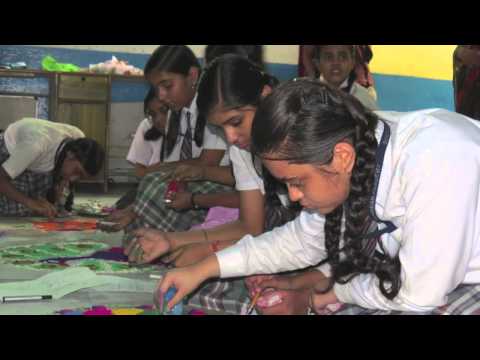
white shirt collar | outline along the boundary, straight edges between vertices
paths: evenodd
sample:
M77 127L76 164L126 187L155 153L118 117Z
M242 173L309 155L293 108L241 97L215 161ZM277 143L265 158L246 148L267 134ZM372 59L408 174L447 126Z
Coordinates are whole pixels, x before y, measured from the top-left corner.
M340 85L339 89L343 89L348 87L349 83L348 85L348 80L349 80L347 76L347 79ZM323 75L320 75L319 79L321 82L328 83L324 78Z

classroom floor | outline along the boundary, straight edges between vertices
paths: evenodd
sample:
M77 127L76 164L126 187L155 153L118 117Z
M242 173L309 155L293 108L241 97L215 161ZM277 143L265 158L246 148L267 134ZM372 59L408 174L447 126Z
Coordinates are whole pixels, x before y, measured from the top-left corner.
M32 222L46 219L30 218L0 218L0 315L51 315L65 309L83 309L98 306L104 306L127 309L153 305L153 296L158 280L150 280L150 273L161 274L166 270L156 267L129 268L128 263L121 268L111 266L106 269L97 272L101 263L89 264L98 276L110 276L111 281L106 284L82 289L71 293L57 300L22 303L2 303L3 295L12 296L11 289L24 281L34 280L56 271L64 271L61 269L31 268L39 264L28 265L31 258L26 262L10 262L11 251L27 251L17 256L33 256L31 248L46 245L59 246L81 244L92 243L111 248L120 247L123 233L109 234L98 231L89 231L45 232L34 227ZM130 186L113 186L106 195L98 186L89 186L76 192L75 204L93 200L97 201L107 206L113 205L118 198L128 190ZM68 263L68 269L83 267L82 263L74 263ZM79 217L74 219L87 220ZM204 311L211 314L215 312ZM7 285L4 283L16 283Z

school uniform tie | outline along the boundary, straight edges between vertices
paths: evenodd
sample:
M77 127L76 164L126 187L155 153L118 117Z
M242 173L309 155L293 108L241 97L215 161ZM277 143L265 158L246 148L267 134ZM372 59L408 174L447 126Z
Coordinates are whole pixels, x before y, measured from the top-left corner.
M192 159L192 137L191 120L191 116L190 112L187 112L186 116L187 122L187 128L184 135L184 139L182 144L180 160L188 160Z

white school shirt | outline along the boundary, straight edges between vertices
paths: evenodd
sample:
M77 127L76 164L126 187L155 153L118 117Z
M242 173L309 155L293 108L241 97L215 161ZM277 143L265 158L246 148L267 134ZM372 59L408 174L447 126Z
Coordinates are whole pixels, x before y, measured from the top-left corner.
M150 166L160 162L160 157L163 140L163 136L155 141L147 141L144 137L147 132L152 128L152 122L147 118L142 121L138 127L131 145L126 160L133 164L139 164L145 166ZM169 157L163 160L166 162L176 161Z
M219 166L226 166L230 164L227 148L227 144L222 133L208 124L206 124L204 132L203 147L198 147L194 140L192 138L192 156L194 159L199 157L204 149L207 150L225 150L225 154ZM194 137L198 114L197 101L198 94L196 95L189 108L183 108L182 111L180 121L180 128L179 130L180 134L185 134L187 130L187 113L190 112L191 133ZM183 136L178 136L176 145L168 159L177 159L169 161L180 161L181 149L184 138ZM168 130L168 123L167 128Z
M263 179L259 175L256 170L252 161L252 155L249 151L241 149L234 145L229 146L229 154L233 169L233 171L236 183L236 191L246 191L259 190L263 196L265 195L265 191ZM277 193L277 195L280 200L282 205L286 207L290 205L290 201L287 194L283 194ZM261 164L260 159L259 162Z
M146 141L143 136L152 126L151 122L146 118L139 126L136 133L127 156L127 161L136 164L148 166L159 163L160 159L162 144L164 140L161 138L156 141ZM192 138L192 158L198 158L203 150L225 150L225 154L219 166L226 166L230 164L227 148L227 144L222 133L211 126L207 124L204 131L203 147L198 147ZM187 112L190 112L190 118L192 137L194 136L198 113L196 101L197 97L196 95L190 107L182 109L179 131L180 134L185 134L187 127ZM165 149L164 163L175 162L180 160L181 150L184 138L183 136L178 136L176 143L170 155L167 156ZM168 131L170 118L170 112L167 118L166 128Z
M351 95L358 99L366 108L372 111L376 111L380 109L375 99L368 90L356 82L354 82L351 87L349 93ZM348 87L349 83L349 79L347 79L340 85L339 89L344 89ZM326 82L322 74L319 79L322 82L326 83Z
M24 118L9 125L4 133L4 138L5 144L10 156L2 165L4 169L13 180L26 170L38 173L48 173L54 169L56 152L59 146L66 138L76 139L85 137L84 133L79 129L71 125L32 118Z
M229 154L233 169L233 171L236 183L236 191L246 191L259 190L264 196L265 194L264 183L262 179L255 170L252 160L252 155L248 150L241 149L234 145L230 145L229 148Z
M402 286L396 298L390 301L381 294L376 276L372 274L361 274L345 285L335 284L334 291L340 302L356 304L364 308L403 311L429 311L446 303L448 294L463 283L480 283L480 123L464 116L440 109L432 109L410 113L376 112L391 127L391 136L385 155L375 205L377 216L384 221L391 221L398 229L392 233L381 235L381 242L390 255L398 255L402 265ZM247 236L234 246L217 253L222 278L284 272L314 266L327 257L324 241L324 216L304 210L298 218L287 224L255 238ZM376 134L378 141L383 133L383 123L379 123Z

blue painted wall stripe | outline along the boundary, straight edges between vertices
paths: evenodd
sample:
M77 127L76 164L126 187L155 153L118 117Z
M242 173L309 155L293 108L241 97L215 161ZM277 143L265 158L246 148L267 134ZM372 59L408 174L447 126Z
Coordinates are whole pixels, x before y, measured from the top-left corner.
M401 111L410 111L429 108L443 108L454 111L454 98L452 82L444 80L437 80L399 76L374 74L379 105L382 110Z
M434 107L439 107L453 110L453 91L451 81L435 80L402 76L374 74L379 100L379 106L384 110L408 111ZM39 69L44 56L51 55L60 62L73 63L81 67L87 67L91 64L103 62L110 59L112 55L142 69L148 60L149 55L118 52L110 52L87 50L68 49L28 46L0 45L0 63L25 61L30 68ZM115 81L112 88L112 102L143 102L147 88L145 84L131 82ZM297 77L297 65L268 63L267 71L283 81ZM22 87L20 83L15 86ZM0 88L7 84L3 83ZM38 83L37 87L41 87Z

